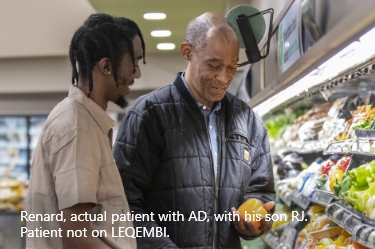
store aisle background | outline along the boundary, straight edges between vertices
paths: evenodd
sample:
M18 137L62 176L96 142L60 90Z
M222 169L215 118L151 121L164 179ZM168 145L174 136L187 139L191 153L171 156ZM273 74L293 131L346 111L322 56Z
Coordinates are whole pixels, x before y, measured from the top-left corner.
M259 0L254 1L246 0L162 0L158 1L150 0L64 0L60 1L40 0L1 0L0 5L0 158L0 181L7 178L4 172L24 167L25 171L18 178L27 184L25 177L26 167L32 156L32 149L35 144L37 136L45 118L56 104L66 97L71 83L71 69L68 55L70 39L75 31L91 13L102 12L114 15L128 17L138 23L144 35L146 44L146 65L141 65L142 77L135 82L128 97L131 106L137 97L168 84L173 81L177 72L185 69L185 62L179 51L179 46L183 42L185 30L189 20L207 11L217 12L224 15L230 8L240 4L251 4L259 9L274 8L277 15L287 1ZM10 248L15 249L24 247L24 240L13 234L19 231L22 224L18 212L6 212L1 210L1 199L7 194L3 185L0 189L0 249ZM116 121L116 130L125 111L110 103L107 111ZM165 21L151 21L143 19L143 14L148 12L162 12L168 14ZM168 29L173 32L170 38L156 38L150 36L150 32L153 30ZM156 49L157 42L175 42L176 48L171 51L161 51ZM36 130L32 125L32 121L37 119L41 122L36 123ZM240 81L242 77L236 77L236 81ZM239 70L239 76L244 70ZM18 145L13 147L8 144Z
M157 3L152 0L92 0L92 3L85 0L69 0L59 1L37 0L1 0L0 5L0 29L2 33L0 37L0 114L46 114L66 95L70 85L71 71L68 55L68 51L70 40L74 32L91 13L101 12L128 17L138 23L145 37L147 65L141 65L142 77L135 82L131 89L130 102L139 96L172 82L177 72L185 69L185 62L179 51L179 46L183 41L188 20L206 11L214 11L224 14L231 8L239 4L251 4L260 9L274 7L276 12L281 10L286 0L276 2L271 0L254 1L224 0L217 1L207 0L162 0ZM144 20L142 15L147 12L165 12L167 17L163 24L157 21ZM167 41L171 39L176 42L176 48L171 51L161 51L156 49L156 42L161 41ZM170 29L172 33L170 39L150 37L150 32L154 29ZM108 112L122 112L116 106L110 104Z
M91 13L99 12L128 17L138 23L143 33L146 44L146 65L141 65L142 77L136 80L128 97L130 104L138 97L173 81L177 72L185 69L185 62L179 51L179 46L183 41L187 24L190 19L207 11L217 12L224 15L232 7L242 4L249 4L261 10L274 8L274 21L278 24L293 0L142 0L63 0L59 1L41 0L0 0L0 7L0 90L0 182L5 178L3 172L7 170L19 169L15 163L1 165L3 159L10 156L15 159L30 148L26 159L31 158L33 144L36 140L36 131L41 128L42 121L36 124L37 129L32 129L33 120L39 117L45 118L56 104L66 97L71 83L71 70L68 55L69 43L74 32ZM359 1L345 0L315 0L320 3L329 2L330 8L325 27L329 38L323 37L309 52L306 47L305 54L283 74L277 69L277 35L272 36L270 55L264 60L253 65L251 90L254 98L249 102L253 107L270 98L272 90L280 93L280 89L290 86L336 53L359 37L359 33L364 32L362 23L366 22L365 18L360 17L357 10L373 4L364 0ZM1 203L4 187L0 184L0 249L7 248L23 248L23 241L16 237L13 241L8 235L20 230L19 213L1 212ZM240 68L230 90L237 94L244 81L249 67ZM107 111L116 121L115 132L125 111L111 103ZM148 12L166 12L167 18L161 21L144 20L142 15ZM173 51L161 51L155 48L158 42L173 42L176 46ZM172 30L172 36L163 38L151 37L151 30ZM23 149L3 146L7 141L28 143ZM8 127L17 127L15 118L21 118L23 127L12 130ZM358 84L369 85L372 80L370 76L361 80ZM248 243L243 244L245 249L254 248ZM311 106L315 98L306 98ZM266 247L261 242L256 249ZM241 61L245 60L243 51L241 51ZM341 23L345 20L350 29ZM27 185L27 179L21 178ZM340 90L349 89L342 86ZM312 55L311 50L317 52ZM29 163L25 162L25 169ZM356 23L359 18L362 22Z

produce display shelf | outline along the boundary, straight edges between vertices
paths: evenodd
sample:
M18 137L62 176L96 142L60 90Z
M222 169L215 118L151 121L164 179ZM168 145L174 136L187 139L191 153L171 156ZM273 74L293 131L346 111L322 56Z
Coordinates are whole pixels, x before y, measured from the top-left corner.
M0 135L9 134L26 134L27 132L27 130L23 128L22 130L22 128L16 129L10 129L0 128Z
M333 154L348 154L346 153L364 155L375 156L375 138L361 138L357 139L353 139L342 141L328 143L327 141L318 141L296 142L290 143L284 150L296 152L300 154L305 154L321 152L326 155Z
M279 244L277 248L278 249L293 249L294 247L295 239L296 239L298 235L298 231L293 227L291 226L287 226L284 230L280 238Z
M353 229L352 238L355 241L363 245L371 248L375 248L375 228L374 226L370 226L366 224L360 224Z
M22 164L20 165L26 164L27 160L23 158L14 158L10 159L6 158L2 158L1 160L0 158L0 165L18 164Z
M289 207L294 203L300 207L304 210L307 210L311 203L319 204L320 205L325 206L325 207L331 203L336 199L333 193L327 191L319 190L316 189L312 195L311 198L303 196L302 194L297 191L285 190L279 195L280 199Z
M26 149L27 147L27 143L25 142L12 142L6 143L2 141L0 141L0 148L13 148Z
M333 221L352 235L352 239L357 242L363 245L371 248L375 248L375 221L355 210L343 201L338 201L327 205L326 209L326 213L329 219Z
M344 205L342 201L338 201L331 204L327 205L326 209L326 213L329 219L330 219L343 228L348 232L352 234L354 227L361 224L362 220L360 216L354 212L346 205Z
M297 240L298 234L305 226L309 221L309 217L307 216L307 212L299 212L296 218L288 223L283 231L283 232L280 237L279 242L280 242L277 248L278 249L290 249L294 248Z
M297 205L304 210L307 210L311 203L312 202L325 206L328 204L327 197L321 197L321 196L313 198L309 198L304 196L300 193L297 191L288 190L284 190L283 192L279 194L279 198L288 206L289 206L290 208L293 203ZM318 201L318 200L323 200L319 202Z
M348 154L346 153L364 155L375 156L375 140L373 139L351 139L353 140L348 140L330 143L324 150L324 154Z
M273 249L277 249L278 248L280 244L280 240L278 236L276 235L278 234L273 234L275 233L271 231L269 232L265 235L263 237L264 242L270 247Z
M325 147L329 144L326 143L326 141L307 141L305 142L293 142L287 145L286 150L296 152L300 154L306 154L319 152L323 152Z
M276 185L276 189L278 193L279 198L288 206L290 207L292 204L292 198L293 190L287 189L283 191L281 191L285 188L283 187L286 186L287 182L283 181L278 181Z
M310 199L313 202L320 205L325 206L325 207L331 203L335 200L335 197L333 193L326 191L317 189L313 191L315 192L314 193Z
M279 197L289 208L292 204L292 196L293 192L291 190L287 190L279 194Z
M298 191L294 191L296 192L293 192L291 196L292 196L292 201L304 210L305 210L309 207L310 203L311 202L309 198L304 196L300 193Z

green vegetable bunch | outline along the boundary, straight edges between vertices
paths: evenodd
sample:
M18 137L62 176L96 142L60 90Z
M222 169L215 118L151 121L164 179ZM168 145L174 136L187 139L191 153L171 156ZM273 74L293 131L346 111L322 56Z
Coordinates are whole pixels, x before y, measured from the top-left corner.
M371 196L375 195L375 182L369 184L369 188L361 191L352 186L351 187L346 198L348 204L349 204L362 213L366 211L366 204L368 200L369 200Z
M346 177L349 177L349 182L350 189L347 193L346 199L348 204L349 204L359 211L362 212L366 211L366 204L369 198L375 195L375 160L359 167L348 172ZM344 179L342 183L346 180ZM347 188L347 186L344 187Z
M353 126L353 130L375 130L375 118L373 119L371 120L373 121L365 120L363 123Z
M275 117L266 121L265 123L266 129L267 127L269 137L270 137L276 140L280 139L282 135L285 131L288 125L293 124L294 120L296 119L296 115L292 113L291 115L283 114L278 115Z
M328 178L326 174L322 174L317 180L316 184L316 188L320 190L324 190L324 187L326 183Z
M346 173L343 176L343 180L339 183L336 178L336 181L336 182L333 187L334 189L334 194L340 199L342 199L346 197L349 191L351 186L350 181L350 177L348 173Z

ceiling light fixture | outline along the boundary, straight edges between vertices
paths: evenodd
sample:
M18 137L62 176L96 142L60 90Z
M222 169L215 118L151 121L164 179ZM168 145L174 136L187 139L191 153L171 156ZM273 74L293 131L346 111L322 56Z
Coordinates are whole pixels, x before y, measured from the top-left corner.
M161 20L166 18L166 14L162 13L147 13L142 16L146 19L151 20Z
M156 37L169 37L171 35L171 31L167 30L155 30L151 32L151 36Z
M160 50L173 50L175 48L175 44L173 43L159 43L158 45L157 43L157 48Z

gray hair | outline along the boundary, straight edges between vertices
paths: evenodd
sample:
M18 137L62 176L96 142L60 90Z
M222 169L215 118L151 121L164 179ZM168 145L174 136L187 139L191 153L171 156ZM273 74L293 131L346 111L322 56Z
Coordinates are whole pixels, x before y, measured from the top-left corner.
M218 31L223 34L228 38L230 32L235 33L234 29L231 23L226 19L218 14L206 13L190 21L188 25L185 37L185 41L191 45L194 50L199 51L203 49L207 46L207 39L211 33L211 31ZM205 17L208 15L209 18Z

